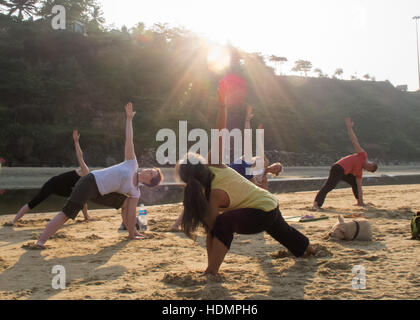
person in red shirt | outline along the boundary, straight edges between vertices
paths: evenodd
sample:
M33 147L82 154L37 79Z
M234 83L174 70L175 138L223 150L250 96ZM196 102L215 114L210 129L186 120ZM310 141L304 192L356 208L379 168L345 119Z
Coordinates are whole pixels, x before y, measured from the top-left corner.
M362 174L363 169L371 172L375 172L379 166L376 163L367 161L367 153L360 146L357 138L353 131L353 123L350 118L346 118L346 124L349 136L356 153L345 157L336 162L331 168L328 178L315 198L312 210L316 211L321 208L325 200L327 193L333 190L339 182L343 180L352 186L353 193L358 202L357 203L358 206L364 206L362 188Z

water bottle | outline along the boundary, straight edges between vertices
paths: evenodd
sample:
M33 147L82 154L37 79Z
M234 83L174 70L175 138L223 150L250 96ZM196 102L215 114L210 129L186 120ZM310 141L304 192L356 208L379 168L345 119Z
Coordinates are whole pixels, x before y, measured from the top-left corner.
M138 220L139 220L139 224L140 226L139 231L146 231L147 229L147 211L144 205L145 204L141 204L139 211Z

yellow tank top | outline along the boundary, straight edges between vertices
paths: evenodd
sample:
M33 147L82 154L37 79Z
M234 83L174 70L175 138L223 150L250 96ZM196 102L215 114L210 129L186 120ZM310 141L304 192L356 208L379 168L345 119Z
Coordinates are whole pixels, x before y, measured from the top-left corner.
M276 197L266 190L259 187L229 167L224 168L220 168L209 166L209 168L215 176L211 184L211 189L219 189L224 191L228 194L230 202L228 208L222 208L221 211L229 211L244 208L250 208L259 209L268 212L273 210L279 205Z

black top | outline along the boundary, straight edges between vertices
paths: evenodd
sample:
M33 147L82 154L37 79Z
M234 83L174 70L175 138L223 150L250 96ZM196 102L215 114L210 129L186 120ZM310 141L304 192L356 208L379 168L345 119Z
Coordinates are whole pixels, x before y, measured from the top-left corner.
M49 183L51 183L51 188L53 189L53 193L54 193L61 196L68 197L71 195L72 190L74 186L78 181L81 177L77 174L76 170L74 170L55 176L50 179Z

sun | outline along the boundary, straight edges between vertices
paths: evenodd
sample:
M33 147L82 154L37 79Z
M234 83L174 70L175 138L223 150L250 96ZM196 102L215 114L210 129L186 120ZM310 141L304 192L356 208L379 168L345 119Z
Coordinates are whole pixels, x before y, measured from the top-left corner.
M231 62L231 56L230 52L225 46L217 45L212 47L211 47L208 53L207 58L208 66L211 71L218 73L222 72L228 68L230 66Z

